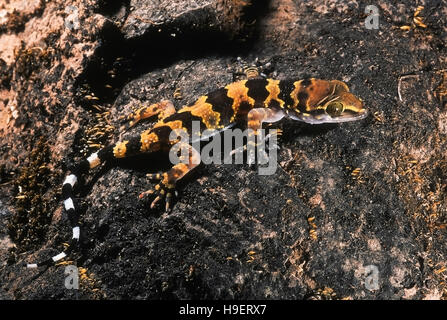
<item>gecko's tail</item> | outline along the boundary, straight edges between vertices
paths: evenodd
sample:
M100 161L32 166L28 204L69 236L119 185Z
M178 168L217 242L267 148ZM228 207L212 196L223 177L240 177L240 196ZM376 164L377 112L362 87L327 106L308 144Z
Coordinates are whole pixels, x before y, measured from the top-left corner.
M66 248L58 254L52 257L38 263L32 263L26 264L26 268L38 268L44 266L50 266L55 264L67 256L79 242L80 236L79 213L73 201L73 188L78 181L80 176L86 173L91 169L112 158L113 158L113 145L110 145L91 155L80 163L65 179L62 186L62 196L65 210L67 213L72 229L72 237Z

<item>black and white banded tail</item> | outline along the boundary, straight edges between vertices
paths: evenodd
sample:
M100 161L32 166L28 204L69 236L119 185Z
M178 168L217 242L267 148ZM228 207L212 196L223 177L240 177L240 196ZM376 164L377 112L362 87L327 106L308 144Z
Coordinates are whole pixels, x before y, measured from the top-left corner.
M50 266L65 258L79 242L80 237L79 214L75 206L73 199L73 188L78 182L80 175L86 173L93 168L113 157L113 144L91 155L85 160L82 161L65 179L62 186L62 196L65 210L68 216L72 229L72 237L67 248L56 255L39 263L34 263L26 264L26 268L37 268L43 266Z

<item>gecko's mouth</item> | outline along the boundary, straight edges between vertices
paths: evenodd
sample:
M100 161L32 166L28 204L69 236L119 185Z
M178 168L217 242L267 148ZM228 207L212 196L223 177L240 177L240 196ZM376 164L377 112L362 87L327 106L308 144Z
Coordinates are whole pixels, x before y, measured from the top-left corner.
M322 122L320 123L338 123L354 121L363 119L367 117L369 112L365 109L360 110L362 111L356 112L350 112L350 110L346 110L340 115L335 117L331 117L329 114L322 115Z
M311 124L337 123L347 122L359 120L366 118L368 115L367 109L363 109L355 113L354 111L346 110L341 114L337 116L331 116L326 113L322 113L315 115L307 114L309 115L297 114L294 115L290 114L289 115L292 119L302 121Z

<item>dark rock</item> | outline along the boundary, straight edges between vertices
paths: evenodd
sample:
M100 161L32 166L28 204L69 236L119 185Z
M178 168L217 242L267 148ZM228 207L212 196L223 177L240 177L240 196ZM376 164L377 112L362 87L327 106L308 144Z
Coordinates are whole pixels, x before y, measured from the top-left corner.
M247 1L104 1L49 2L24 25L22 34L0 18L0 129L2 133L0 164L0 299L343 299L446 299L445 263L447 214L446 200L447 170L446 54L447 26L446 1L428 1L415 20L416 7L385 2L379 8L379 29L365 29L365 6L357 1L260 1L247 6ZM120 117L129 113L133 107L167 98L174 100L177 108L208 92L232 81L237 55L251 62L257 57L275 66L267 75L279 78L310 76L348 81L351 90L364 100L371 114L363 121L333 125L312 126L294 122L283 122L277 171L271 176L262 176L246 165L205 165L183 184L171 214L148 210L148 200L136 201L138 194L154 186L144 175L163 168L165 159L153 157L133 159L112 164L86 178L88 183L81 191L83 244L72 256L82 273L80 290L66 290L63 265L43 271L25 270L21 264L49 257L71 236L60 198L60 183L69 167L96 149L88 146L117 140L121 132L108 130L103 137L92 137L88 129L120 125ZM35 158L41 140L46 142L49 152L45 157ZM152 125L146 122L120 135L128 137ZM13 239L7 224L16 232L27 230L27 237ZM30 197L46 204L35 207L19 197ZM31 172L36 178L25 185L24 174ZM369 285L376 269L378 273L377 287ZM25 213L32 210L35 218L27 221ZM71 15L72 23L62 29L65 19ZM20 12L21 8L6 7L7 12Z

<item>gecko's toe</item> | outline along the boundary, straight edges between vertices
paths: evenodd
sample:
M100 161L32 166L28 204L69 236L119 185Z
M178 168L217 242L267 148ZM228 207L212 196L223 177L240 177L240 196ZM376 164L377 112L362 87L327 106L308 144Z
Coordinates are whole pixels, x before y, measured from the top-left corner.
M176 191L174 186L166 186L162 183L158 183L153 189L143 192L139 195L139 199L141 199L148 195L156 195L155 199L151 202L150 207L152 209L154 209L157 204L162 200L164 199L165 201L165 211L168 212L170 211L172 202L173 194L177 196L177 191Z

